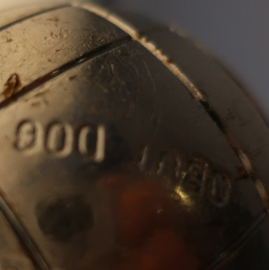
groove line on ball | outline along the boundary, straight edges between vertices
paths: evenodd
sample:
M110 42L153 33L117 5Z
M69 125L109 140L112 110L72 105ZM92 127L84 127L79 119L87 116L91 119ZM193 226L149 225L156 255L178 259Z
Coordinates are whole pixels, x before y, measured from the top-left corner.
M266 218L268 218L268 214L266 212L262 212L256 219L253 223L239 238L235 243L220 254L219 258L217 259L207 267L204 269L208 270L212 270L217 268L226 261L227 261L235 255L238 251L247 241L251 239L251 238L259 229L261 225L265 222Z
M78 66L99 56L109 52L123 45L127 44L132 41L132 38L129 36L122 38L102 46L92 51L86 53L72 61L68 62L48 73L38 78L29 84L22 88L10 98L3 101L0 105L0 110L5 107L17 101L17 99L22 97L28 93L34 90L40 86L57 77L67 71Z
M69 7L70 7L70 4L63 4L61 5L55 6L48 9L44 9L37 12L33 13L29 15L14 21L1 27L0 28L0 32L1 32L15 25L37 16L40 15L53 11L64 8Z
M133 26L133 25L111 12L94 4L72 3L73 7L79 7L89 11L107 20L124 31L137 41L151 53L169 69L187 89L190 93L202 106L208 114L209 116L222 132L227 141L245 168L249 176L252 180L268 213L269 213L269 197L263 184L252 165L250 160L245 152L241 148L235 137L234 137L229 129L222 120L221 118L208 102L204 96L195 85L180 69L175 63L171 62L171 60L151 39L143 33L138 32Z
M6 219L6 220L17 236L20 241L21 244L25 249L30 257L38 268L38 269L43 270L49 270L51 269L38 247L29 234L26 229L22 224L19 219L11 208L7 203L5 199L0 194L0 210Z

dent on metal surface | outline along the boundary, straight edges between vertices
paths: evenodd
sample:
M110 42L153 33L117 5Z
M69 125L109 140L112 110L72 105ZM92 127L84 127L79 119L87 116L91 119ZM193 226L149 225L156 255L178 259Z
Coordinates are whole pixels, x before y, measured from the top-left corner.
M267 128L238 87L214 61L207 57L189 42L158 23L130 15L118 15L97 5L72 2L65 6L28 13L13 23L9 19L0 31L1 49L0 83L3 87L0 98L0 193L6 195L1 198L7 212L5 217L18 239L38 268L42 269L90 270L159 270L238 269L239 265L246 269L241 257L245 254L255 254L257 244L264 255L268 253L267 229L268 213L266 164L257 162L267 157L266 142ZM269 264L266 256L249 256L249 265L267 269ZM254 155L249 148L257 150Z

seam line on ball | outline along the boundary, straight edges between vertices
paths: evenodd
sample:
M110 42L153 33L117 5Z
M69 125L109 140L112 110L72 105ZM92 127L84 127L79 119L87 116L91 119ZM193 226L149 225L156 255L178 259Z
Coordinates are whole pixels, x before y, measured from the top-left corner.
M11 209L11 208L0 194L0 210L4 216L6 220L17 236L20 241L21 244L25 249L32 260L38 268L38 269L43 270L49 270L51 269L38 247L34 242L30 235L22 224L19 219Z
M38 78L29 84L22 88L10 98L5 100L0 103L0 110L5 107L17 101L17 99L22 97L28 93L34 90L40 86L57 77L67 71L95 58L99 56L109 52L123 45L127 44L132 41L132 38L129 36L122 38L102 46L94 50L84 54L76 59L66 63L50 72Z
M176 64L172 62L170 58L151 40L143 33L138 32L133 26L123 19L110 11L93 4L73 3L72 2L72 6L82 8L91 12L107 20L131 36L134 40L138 42L157 58L161 62L170 70L187 89L189 92L202 106L216 125L219 127L227 141L245 168L249 176L252 180L261 199L269 214L269 198L265 188L261 180L260 180L247 155L241 148L235 137L232 134L229 129L224 123L221 118L216 112L210 105L203 95L195 85L191 81L180 69Z
M235 243L234 243L223 252L221 253L219 257L208 266L204 269L206 270L210 270L219 269L219 267L235 255L242 246L249 241L258 230L268 217L268 216L267 212L262 212L256 219L250 227L238 238Z
M56 6L46 9L41 10L19 19L7 24L1 27L0 28L0 32L1 32L15 25L37 16L43 14L56 10L61 9L66 7L70 7L70 4L62 4L64 5L60 5Z

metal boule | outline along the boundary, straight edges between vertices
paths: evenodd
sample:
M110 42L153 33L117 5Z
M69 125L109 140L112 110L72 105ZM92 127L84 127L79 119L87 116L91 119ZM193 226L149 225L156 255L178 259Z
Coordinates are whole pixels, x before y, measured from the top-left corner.
M252 269L269 270L268 198L269 184L269 132L268 127L239 84L227 70L189 38L165 25L131 13L116 13L110 9L85 1L42 4L0 14L0 237L0 268L6 269L75 270L198 270L222 269L227 270Z

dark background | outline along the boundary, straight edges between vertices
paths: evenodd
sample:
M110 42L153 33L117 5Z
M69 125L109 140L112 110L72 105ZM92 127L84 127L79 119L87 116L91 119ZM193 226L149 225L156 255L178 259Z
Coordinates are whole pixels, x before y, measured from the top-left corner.
M252 95L258 102L269 120L269 106L267 106L269 99L269 1L267 0L162 0L110 0L110 3L122 9L130 10L134 12L142 13L185 30L196 39L200 41L226 64L248 88ZM0 9L7 8L16 5L21 5L25 2L42 2L42 0L0 0Z

